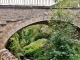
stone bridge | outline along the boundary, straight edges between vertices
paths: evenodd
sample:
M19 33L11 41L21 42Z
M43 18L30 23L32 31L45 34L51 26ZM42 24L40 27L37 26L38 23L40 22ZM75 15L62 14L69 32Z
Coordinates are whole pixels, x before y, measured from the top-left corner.
M26 7L22 8L23 7L19 8L21 7L18 8L14 7L10 8L12 7L6 8L7 7L2 8L4 7L0 7L0 52L1 56L3 59L4 60L18 60L13 56L12 55L6 48L5 50L5 46L8 40L13 34L19 30L24 27L32 24L35 23L43 21L47 21L52 14L52 13L49 8L43 8L39 7L41 8L37 8L29 7L31 8ZM76 20L73 24L79 27L80 29L80 9L78 8L72 8L68 10L70 11L70 12L75 14L75 20ZM62 10L65 12L66 10L66 8ZM55 12L56 9L57 8L53 9Z

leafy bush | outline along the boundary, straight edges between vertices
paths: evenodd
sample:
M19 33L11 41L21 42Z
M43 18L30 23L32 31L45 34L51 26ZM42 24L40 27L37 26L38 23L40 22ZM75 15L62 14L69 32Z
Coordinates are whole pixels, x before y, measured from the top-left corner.
M79 55L80 52L76 50L77 48L79 51L79 47L78 47L80 44L80 42L78 45L78 42L76 46L75 42L76 40L68 38L63 34L60 32L58 33L57 33L55 37L51 39L53 42L53 46L55 47L51 48L54 50L52 50L54 57L53 59L56 60L79 60L80 58L80 53ZM78 41L78 40L77 39L77 41ZM75 48L74 47L75 45Z
M41 49L43 47L47 40L45 39L40 39L36 41L31 43L23 48L24 54L32 54L39 49Z

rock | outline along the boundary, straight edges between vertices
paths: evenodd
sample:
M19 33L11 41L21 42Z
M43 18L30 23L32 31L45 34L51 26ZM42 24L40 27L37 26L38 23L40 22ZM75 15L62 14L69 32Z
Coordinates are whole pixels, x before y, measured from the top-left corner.
M0 44L0 60L19 60L14 56L5 48Z

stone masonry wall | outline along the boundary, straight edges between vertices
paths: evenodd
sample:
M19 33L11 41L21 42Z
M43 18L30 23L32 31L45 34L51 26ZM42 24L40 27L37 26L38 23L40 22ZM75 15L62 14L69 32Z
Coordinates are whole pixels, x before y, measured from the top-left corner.
M5 46L8 40L15 32L24 27L34 23L36 22L43 21L47 21L52 14L50 10L48 9L26 9L28 8L23 9L19 9L15 8L17 9L11 8L0 8L0 44L3 44ZM78 26L79 28L80 26L80 19L79 21L80 15L80 9L71 9L69 10L70 12L75 14L75 18L76 20L74 24ZM64 10L65 13L66 11L66 9L62 9ZM55 8L54 11L56 10ZM78 17L78 21L77 19Z

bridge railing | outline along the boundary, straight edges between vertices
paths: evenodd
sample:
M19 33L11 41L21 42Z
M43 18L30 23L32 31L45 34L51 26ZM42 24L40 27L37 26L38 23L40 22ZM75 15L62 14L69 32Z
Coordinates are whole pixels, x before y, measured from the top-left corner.
M52 0L0 0L0 5L27 5L40 6L50 6L55 4L56 3Z

